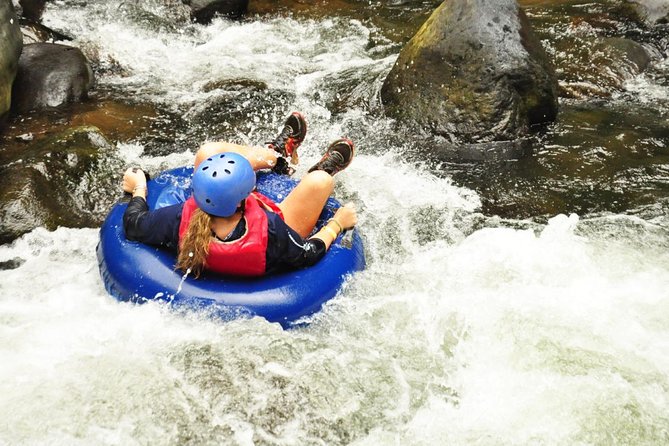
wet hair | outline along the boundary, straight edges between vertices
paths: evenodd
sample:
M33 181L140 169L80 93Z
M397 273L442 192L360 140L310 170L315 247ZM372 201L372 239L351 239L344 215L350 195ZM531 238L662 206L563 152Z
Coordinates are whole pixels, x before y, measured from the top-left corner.
M212 235L212 217L197 207L193 213L187 230L181 241L177 261L176 268L186 272L191 272L197 279L205 267L205 262L209 251L209 247Z

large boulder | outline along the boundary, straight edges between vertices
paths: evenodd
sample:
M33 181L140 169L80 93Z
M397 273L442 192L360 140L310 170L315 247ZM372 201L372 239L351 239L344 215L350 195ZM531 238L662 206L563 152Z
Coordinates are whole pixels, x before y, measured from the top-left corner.
M0 1L0 123L10 109L11 101L12 86L17 72L19 58L22 50L23 44L21 30L11 1Z
M0 237L0 243L6 243L39 226L54 230L57 226L80 227L94 227L100 224L109 208L119 194L118 181L122 166L114 149L95 127L77 127L28 145L22 152L6 157L0 157Z
M535 36L526 16L515 0L447 0L442 3L403 49L382 87L381 96L387 114L408 125L416 125L430 134L454 143L477 144L516 140L526 135L532 125L555 120L558 110L556 76L539 41Z
M209 23L216 14L232 17L239 17L246 13L248 6L248 0L182 0L191 8L193 18L200 23Z
M47 43L26 44L19 60L19 66L13 90L13 100L12 109L18 113L23 113L31 110L55 107L68 103L81 101L87 98L88 91L93 82L93 73L87 59L78 48L63 45Z

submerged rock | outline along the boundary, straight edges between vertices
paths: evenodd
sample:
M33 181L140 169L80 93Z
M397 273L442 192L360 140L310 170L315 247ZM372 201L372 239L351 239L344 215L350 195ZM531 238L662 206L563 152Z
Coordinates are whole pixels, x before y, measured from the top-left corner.
M191 9L179 0L161 0L158 5L153 1L144 1L140 2L130 1L125 1L119 4L118 10L122 15L123 21L132 26L139 25L144 29L158 33L167 32L186 32L186 26L191 22Z
M23 18L19 19L24 44L61 41L71 41L73 38L51 29L41 24L31 20Z
M0 271L5 270L11 270L19 268L19 267L25 263L25 260L21 258L17 257L4 261L0 261Z
M536 30L552 59L561 88L560 95L566 97L607 97L624 90L626 82L645 70L653 60L662 59L663 47L661 26L649 27L632 3L615 0L604 0L591 4L584 0L572 1L561 1L522 0Z
M667 23L669 16L669 1L665 0L628 0L637 10L640 16L650 24L652 25L662 23Z
M555 120L558 110L556 77L541 44L535 36L525 15L514 0L505 0L493 3L483 0L452 0L442 3L418 32L402 50L398 59L383 85L381 95L387 114L407 125L416 125L431 134L441 137L453 143L487 143L521 138L529 132L531 125Z
M218 14L233 17L239 17L246 13L248 6L248 0L182 0L192 9L192 15L197 22L202 23L209 23L216 14Z
M2 1L0 4L0 124L10 108L11 100L12 86L17 72L19 59L23 45L22 36L17 17L13 8L11 1Z
M46 43L38 43L26 45L19 61L19 66L13 90L12 110L21 113L31 110L55 107L68 103L81 101L87 98L88 91L93 82L93 74L90 66L86 58L78 48L63 45Z
M268 88L265 83L247 79L209 83L205 88L211 92L208 98L194 106L184 115L188 123L184 140L181 144L186 143L192 146L193 141L200 141L213 138L224 140L244 142L239 140L240 134L252 139L259 134L263 139L276 132L275 126L270 124L271 116L276 114L282 116L291 110L281 110L282 104L292 104L296 100L293 92Z
M109 207L118 195L118 174L121 169L121 162L115 157L113 148L94 127L78 127L49 138L44 139L27 146L20 156L16 155L0 168L0 243L6 243L39 226L54 230L57 226L80 227L96 226L101 223Z
M591 96L608 97L614 92L623 90L625 82L632 79L646 69L651 61L651 56L644 46L631 40L623 38L588 38L590 45L579 45L578 48L572 47L570 64L560 68L561 96L577 98ZM562 46L569 42L562 42Z

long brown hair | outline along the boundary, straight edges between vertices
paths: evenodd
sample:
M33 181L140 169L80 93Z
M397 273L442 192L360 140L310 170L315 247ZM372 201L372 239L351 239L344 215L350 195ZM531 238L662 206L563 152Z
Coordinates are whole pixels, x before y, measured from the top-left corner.
M212 235L212 219L210 215L198 208L193 213L187 230L181 242L177 260L176 268L186 272L190 271L197 279L204 268L206 258L209 252L209 246Z

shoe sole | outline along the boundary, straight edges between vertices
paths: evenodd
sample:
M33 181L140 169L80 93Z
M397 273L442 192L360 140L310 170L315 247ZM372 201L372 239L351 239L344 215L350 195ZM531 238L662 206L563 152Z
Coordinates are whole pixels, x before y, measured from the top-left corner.
M299 163L299 158L297 150L306 137L307 131L307 123L306 119L302 113L298 112L292 112L290 116L292 117L295 116L299 123L302 128L300 133L302 138L290 137L285 146L286 152L290 154L291 164L296 165Z
M351 151L351 155L348 161L344 167L340 170L343 170L348 167L351 163L355 156L355 146L353 142L350 139L346 138L340 138L340 139L336 141L331 145L335 145L342 142L346 144L350 147Z
M296 116L298 120L301 124L303 128L302 135L303 136L299 139L297 138L293 138L298 144L303 142L306 136L308 128L306 119L302 113L297 111L291 113L291 116Z

